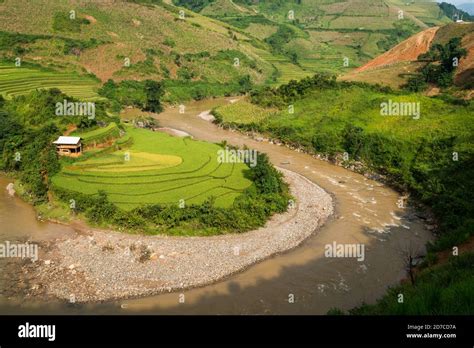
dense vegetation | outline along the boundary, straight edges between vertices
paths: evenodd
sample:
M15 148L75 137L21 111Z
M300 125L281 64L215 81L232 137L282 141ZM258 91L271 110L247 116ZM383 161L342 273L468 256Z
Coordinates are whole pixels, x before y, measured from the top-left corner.
M276 107L280 109L276 114L274 110L257 122L237 124L243 128L267 132L287 143L302 146L312 152L324 153L334 157L338 153L347 152L352 159L361 159L375 170L389 176L394 184L413 193L432 208L440 220L440 235L432 250L441 250L464 241L473 234L474 208L471 203L474 197L469 193L473 191L473 183L468 178L474 174L474 157L472 121L473 109L472 103L457 100L449 97L429 98L414 94L405 94L385 88L357 83L337 82L334 77L317 75L299 82L295 81L275 89L265 88L252 94L251 101L261 108ZM380 115L380 104L390 99L396 101L415 101L421 104L421 118L417 120L407 117L384 117ZM239 114L239 102L233 106L218 108L216 114L222 123L232 119L232 110ZM294 104L294 114L288 113L288 106ZM459 161L453 160L453 152L459 153ZM455 112L456 118L451 117Z
M200 11L209 4L215 1L216 0L173 0L173 3L178 6L182 6L187 8L193 11L198 12Z
M458 66L461 59L467 56L467 50L461 47L461 38L456 37L449 40L449 42L444 45L440 44L434 44L427 53L420 55L419 59L429 61L421 70L420 73L409 79L404 87L410 91L417 92L427 89L429 83L445 88L453 85L454 73ZM471 87L468 85L464 87Z
M219 17L219 19L236 27L241 29L245 29L249 27L250 24L254 23L255 24L274 25L276 24L264 16L262 15L255 15L253 16L248 16L226 17Z
M99 89L99 95L105 97L113 103L113 107L117 112L124 106L134 106L146 111L157 112L162 112L161 98L165 94L161 83L152 80L138 81L132 81L126 80L116 84L113 80L109 80Z
M280 25L277 32L264 40L272 47L272 50L276 53L287 53L285 50L285 45L289 43L293 39L297 37L295 32L290 26L286 26Z
M26 183L28 191L33 202L41 202L46 200L49 184L48 177L59 171L59 164L56 157L56 152L51 143L58 131L54 125L45 126L37 129L26 131L24 127L9 118L6 112L0 111L0 126L2 130L0 137L0 142L2 158L2 170L17 171L20 179Z
M62 42L64 54L77 54L86 49L93 48L105 43L106 41L99 40L92 38L88 40L73 39L60 36L27 34L7 32L8 31L0 31L0 56L9 57L9 53L13 53L17 56L22 55L29 52L28 44L33 44L38 41L43 40L49 40L56 39Z
M332 159L345 151L349 156L349 162L356 160L362 161L371 169L387 176L393 185L410 192L418 200L430 207L439 221L437 233L438 237L428 248L427 263L436 261L435 253L462 244L474 235L474 181L474 133L473 122L474 108L471 102L444 95L435 99L416 94L390 91L390 89L356 83L337 82L334 77L317 75L299 82L295 81L275 89L265 88L252 94L251 99L259 117L254 119L238 116L250 108L246 103L237 103L231 106L220 107L215 111L218 122L247 130L255 130L266 133L286 143L305 148L309 152L325 153ZM455 297L447 298L442 308L434 306L428 310L428 306L454 294L459 290L463 299L472 292L472 255L421 276L418 285L414 288L404 284L403 288L422 302L426 296L433 296L433 301L423 305L414 303L401 307L393 307L395 289L376 306L370 309L365 307L356 313L463 313L472 312L472 304L461 310L454 303ZM381 103L389 101L397 102L420 102L421 115L418 120L408 116L381 116ZM456 281L449 276L456 267L459 277ZM440 289L441 279L449 280L444 291ZM288 112L288 105L293 105L294 114ZM471 274L471 280L467 281L461 279Z
M53 18L53 31L71 32L75 32L77 33L81 32L81 26L90 24L90 21L84 18L71 18L71 16L63 12L56 12Z
M112 120L106 116L104 108L100 102L96 106L96 116L95 120L89 120L85 117L79 117L55 116L55 106L57 102L62 103L65 98L74 102L75 100L63 94L58 89L52 89L47 91L36 91L24 96L18 96L7 102L0 96L0 156L0 170L16 173L25 187L26 195L35 203L47 202L47 195L51 182L51 177L59 171L60 167L55 148L52 143L58 135L62 134L68 124L74 124L78 127L89 126L93 127L99 122Z
M376 305L363 305L350 311L351 314L360 315L382 315L388 313L398 315L472 315L474 312L474 298L472 295L474 291L473 273L474 267L474 253L469 253L453 257L445 264L437 266L431 269L427 269L423 271L417 276L417 282L413 285L407 283L390 289L387 295L378 301ZM404 299L403 303L398 303L398 298L399 294L404 294Z
M134 106L145 111L158 112L162 112L162 102L175 103L182 103L189 100L200 100L212 97L236 95L246 93L251 90L253 84L247 74L234 82L224 83L216 83L201 81L166 80L159 82L150 80L142 81L124 80L118 83L111 80L107 81L99 90L99 95L107 98L110 102L113 110L118 111L122 108L128 106Z

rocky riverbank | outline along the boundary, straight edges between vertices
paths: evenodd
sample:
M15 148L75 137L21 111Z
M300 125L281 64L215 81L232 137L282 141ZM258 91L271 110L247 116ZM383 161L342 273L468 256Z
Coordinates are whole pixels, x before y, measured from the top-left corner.
M302 176L281 168L290 187L292 194L298 200L286 213L274 216L264 227L246 233L207 237L178 237L133 235L87 228L80 231L72 238L57 239L44 246L38 262L24 265L22 272L28 279L29 289L25 295L29 297L54 297L73 302L91 302L142 296L206 285L240 271L272 255L286 251L298 246L321 226L333 212L333 202L331 196L321 188Z

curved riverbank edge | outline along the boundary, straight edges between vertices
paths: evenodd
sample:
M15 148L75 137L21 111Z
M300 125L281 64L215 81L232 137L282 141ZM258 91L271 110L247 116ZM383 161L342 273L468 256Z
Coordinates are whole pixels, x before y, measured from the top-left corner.
M273 216L264 227L245 233L206 237L180 237L132 235L116 232L86 228L72 237L47 242L43 241L38 262L27 265L27 273L32 276L29 297L52 297L74 302L95 302L146 296L167 292L182 290L211 284L243 270L254 264L277 254L288 251L298 246L324 224L334 211L333 201L331 195L302 175L279 167L290 187L291 193L297 200L296 204L285 213Z

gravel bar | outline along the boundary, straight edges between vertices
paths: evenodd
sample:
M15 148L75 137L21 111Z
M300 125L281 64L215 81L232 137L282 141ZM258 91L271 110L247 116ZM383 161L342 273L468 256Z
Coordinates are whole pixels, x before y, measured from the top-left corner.
M242 270L275 254L287 251L298 246L321 226L333 212L333 202L331 196L321 188L301 175L285 169L279 168L283 173L293 195L297 200L296 204L285 213L273 216L264 227L244 233L205 237L183 237L135 235L87 228L74 236L53 241L51 245L40 253L40 258L29 271L34 284L30 296L45 296L83 303L144 296L201 286L215 282Z

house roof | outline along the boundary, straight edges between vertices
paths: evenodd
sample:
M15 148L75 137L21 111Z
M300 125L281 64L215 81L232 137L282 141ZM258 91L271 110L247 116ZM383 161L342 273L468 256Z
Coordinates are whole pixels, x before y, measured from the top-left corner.
M54 144L61 145L78 145L81 139L80 137L68 136L59 136L57 140L53 142Z

